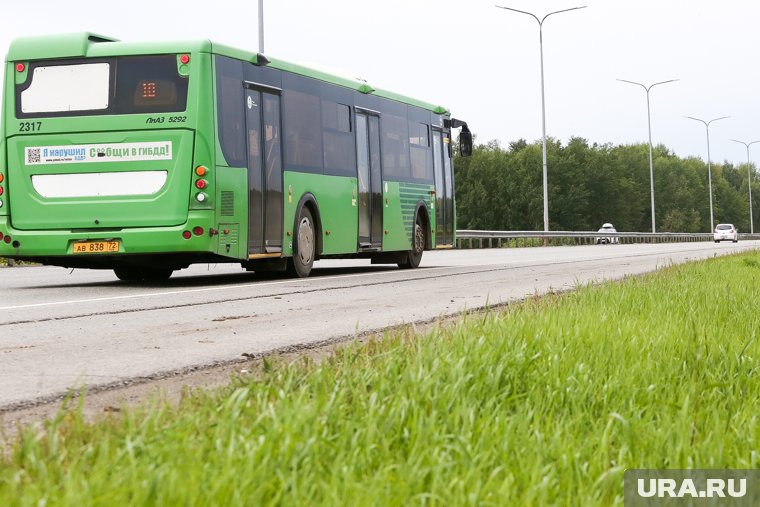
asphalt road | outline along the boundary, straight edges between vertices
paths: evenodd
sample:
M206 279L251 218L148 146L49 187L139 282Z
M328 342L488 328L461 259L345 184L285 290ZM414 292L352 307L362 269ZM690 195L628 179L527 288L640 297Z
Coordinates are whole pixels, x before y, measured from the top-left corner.
M73 388L115 386L180 371L228 362L252 355L343 338L397 324L426 321L472 309L501 304L546 291L570 289L581 284L648 272L667 265L758 248L760 241L747 241L736 244L693 243L589 246L425 252L420 269L408 271L388 266L371 266L368 261L318 261L309 279L261 279L235 265L201 265L179 272L162 284L128 284L117 280L111 271L70 270L50 267L19 267L0 270L0 411L57 398Z

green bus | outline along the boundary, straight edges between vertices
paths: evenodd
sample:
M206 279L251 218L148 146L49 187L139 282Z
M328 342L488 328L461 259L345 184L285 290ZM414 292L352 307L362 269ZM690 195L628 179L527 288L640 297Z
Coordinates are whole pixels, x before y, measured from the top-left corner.
M299 277L308 277L315 259L359 257L412 269L419 265L423 250L452 247L455 243L455 211L451 131L461 127L459 142L462 155L470 154L473 140L465 122L451 118L447 109L373 87L367 83L203 40L136 44L86 32L16 39L11 43L6 60L0 145L0 257L74 268L112 269L120 280L161 280L193 263L235 262L252 271L288 271Z

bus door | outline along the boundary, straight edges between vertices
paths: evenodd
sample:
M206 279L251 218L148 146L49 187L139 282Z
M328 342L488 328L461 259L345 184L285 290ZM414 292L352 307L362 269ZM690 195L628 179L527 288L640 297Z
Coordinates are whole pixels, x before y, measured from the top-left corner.
M270 90L246 83L245 103L247 130L249 210L248 215L248 255L257 254L277 253L282 252L283 214L280 103L279 90Z
M450 144L450 134L444 130L433 129L434 169L435 184L436 232L436 246L451 246L453 242L454 226L453 181Z
M379 114L357 109L356 118L357 152L358 210L358 241L360 250L380 250L382 243L383 230L382 219L383 208L382 201L382 172L381 168Z

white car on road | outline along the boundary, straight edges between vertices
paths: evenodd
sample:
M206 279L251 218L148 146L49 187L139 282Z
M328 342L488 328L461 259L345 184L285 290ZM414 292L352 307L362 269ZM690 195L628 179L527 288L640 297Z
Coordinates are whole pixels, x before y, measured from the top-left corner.
M615 236L600 236L595 237L596 244L619 244L619 238ZM616 233L617 231L611 223L604 223L598 231L599 234L606 233Z
M738 231L733 224L719 224L715 227L714 234L714 241L717 243L724 240L730 240L735 243L738 242Z

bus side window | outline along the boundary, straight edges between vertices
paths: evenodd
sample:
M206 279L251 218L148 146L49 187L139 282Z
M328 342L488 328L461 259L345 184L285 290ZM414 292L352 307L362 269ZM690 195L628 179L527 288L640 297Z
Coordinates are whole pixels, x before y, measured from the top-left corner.
M355 175L354 137L351 130L350 106L322 99L322 128L324 163L325 170L331 174L346 175Z
M411 175L413 179L433 182L433 169L431 155L429 129L428 125L412 121L409 121L409 132L411 164Z
M409 156L409 137L407 119L402 117L391 114L385 114L382 118L381 128L383 141L382 147L383 153L383 167L386 176L392 178L396 177L405 179L410 177Z
M244 92L242 84L242 63L226 57L217 56L215 61L216 67L216 87L217 101L218 133L219 143L227 163L231 167L247 167L246 148Z
M286 88L283 92L283 124L285 131L286 142L285 147L285 160L287 164L317 169L321 169L323 165L321 130L320 97L314 94Z

